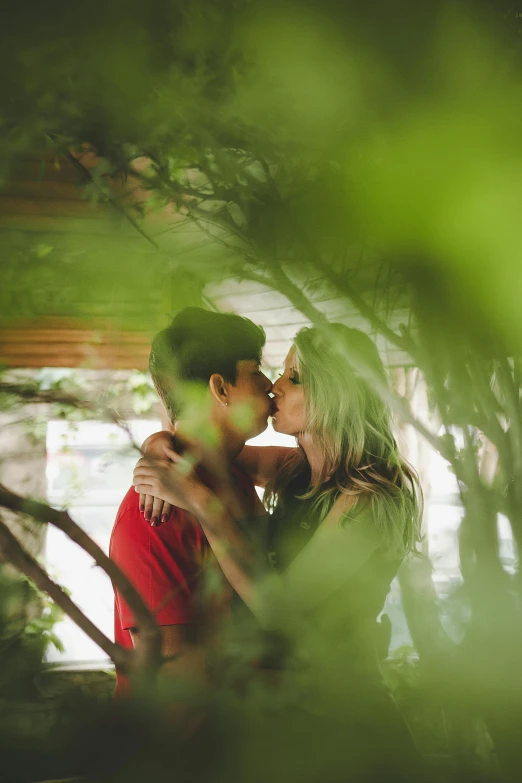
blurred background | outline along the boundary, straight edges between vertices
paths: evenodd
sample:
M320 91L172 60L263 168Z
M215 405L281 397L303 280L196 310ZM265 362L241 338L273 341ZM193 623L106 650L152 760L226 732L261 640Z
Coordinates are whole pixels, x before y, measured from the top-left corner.
M423 558L404 563L384 607L392 622L392 637L384 674L438 780L519 780L522 761L518 738L522 729L522 586L518 556L522 537L522 320L520 316L522 167L522 6L516 2L350 2L211 0L94 1L87 7L55 0L0 8L0 262L0 483L9 489L65 509L105 551L119 503L129 487L140 442L167 423L147 372L150 338L187 304L241 313L264 327L267 337L262 369L275 380L294 335L303 325L337 321L365 330L375 340L389 373L397 435L405 454L419 472L425 495ZM12 783L77 771L49 742L57 726L84 710L87 691L107 710L113 683L106 654L31 584L18 578L3 556L0 643L0 720ZM6 509L0 516L19 541L106 634L112 634L112 593L108 577L61 531ZM269 428L258 443L288 443ZM117 780L120 772L97 770L92 779Z

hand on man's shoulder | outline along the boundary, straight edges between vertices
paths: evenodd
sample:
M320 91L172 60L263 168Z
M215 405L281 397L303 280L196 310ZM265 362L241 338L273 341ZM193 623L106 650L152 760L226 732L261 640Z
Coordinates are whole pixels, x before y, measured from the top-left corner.
M165 454L163 448L165 446L172 448L172 442L173 434L167 430L162 430L151 435L143 442L141 449L143 455L154 458L163 459L165 458Z

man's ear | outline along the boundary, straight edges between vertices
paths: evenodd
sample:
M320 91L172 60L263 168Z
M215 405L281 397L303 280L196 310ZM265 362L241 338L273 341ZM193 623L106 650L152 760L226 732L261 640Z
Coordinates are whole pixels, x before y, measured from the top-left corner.
M227 406L229 401L228 387L229 385L220 373L215 373L210 376L209 383L209 388L214 399L222 405Z

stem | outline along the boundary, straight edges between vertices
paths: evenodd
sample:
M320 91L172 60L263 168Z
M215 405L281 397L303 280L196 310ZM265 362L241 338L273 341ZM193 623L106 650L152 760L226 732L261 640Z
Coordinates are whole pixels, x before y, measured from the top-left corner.
M137 650L136 664L141 667L157 669L161 662L161 634L154 615L143 599L123 572L83 530L74 522L66 511L59 511L43 503L20 497L0 484L0 505L16 512L29 515L36 521L42 523L48 522L62 531L92 557L97 565L107 574L130 608L140 629L140 644Z
M127 422L120 418L113 408L93 404L87 400L83 400L72 394L56 390L42 390L36 385L29 384L0 382L0 393L11 394L19 398L26 404L56 404L69 406L101 415L108 418L125 432L132 447L141 454L141 449L135 442Z
M285 296L290 301L292 305L314 324L320 326L328 323L327 317L306 297L302 291L289 277L278 264L276 261L267 261L266 264L270 274L270 279L266 282Z
M370 323L374 330L383 336L390 343L394 345L402 351L407 353L414 358L416 351L416 346L412 340L398 334L389 327L375 312L374 308L365 302L364 298L351 287L343 276L328 267L321 261L315 260L314 264L323 274L326 279L345 296L346 296L359 311L362 316Z
M377 391L383 400L389 404L391 408L407 422L413 426L432 446L442 456L450 462L453 455L452 451L446 444L445 440L430 430L420 420L415 417L407 400L393 393L385 382L369 367L362 362L350 356L350 359L358 371L361 372Z
M503 357L499 362L499 377L503 382L504 395L509 424L507 436L511 445L513 472L513 487L508 489L508 495L510 510L510 521L518 546L522 540L522 528L520 518L522 506L522 418L520 406L520 391L511 372L507 358Z
M76 168L78 168L84 178L88 180L92 184L94 184L103 196L132 226L154 249L158 250L160 249L156 242L148 235L122 205L118 203L117 199L111 196L107 198L107 194L99 187L89 170L75 156L71 154L70 150L66 150L66 154Z
M503 462L506 470L511 463L512 456L509 439L505 431L502 427L497 417L497 412L500 408L499 402L489 384L486 382L480 369L470 363L468 370L479 406L481 406L485 424L482 428L489 439L496 447Z
M14 395L27 403L35 403L62 404L87 409L94 409L92 403L80 399L74 395L56 390L41 390L36 385L17 383L0 382L0 393L10 394Z
M4 522L0 520L0 546L3 554L7 560L34 582L39 589L46 592L57 605L107 654L117 667L126 672L131 669L135 651L128 650L113 642L96 626L92 622L69 597L60 585L54 582L32 556L24 549Z
M503 357L499 362L499 374L503 381L507 411L509 415L510 425L508 430L512 443L512 449L515 472L517 477L522 478L522 418L520 406L520 393L519 389L515 384L507 358Z

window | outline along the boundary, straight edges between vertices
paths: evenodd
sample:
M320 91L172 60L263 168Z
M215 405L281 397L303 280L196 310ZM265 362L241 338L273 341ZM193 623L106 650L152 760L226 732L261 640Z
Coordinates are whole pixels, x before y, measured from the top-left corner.
M84 421L71 424L63 421L49 421L47 432L47 490L50 504L56 507L67 506L72 518L107 552L112 528L119 505L131 485L132 472L139 455L129 442L129 436L123 429L114 424L92 421ZM85 613L109 638L113 639L113 595L111 583L105 573L93 565L92 559L58 530L49 525L46 546L46 561L52 577L69 590L73 599ZM64 652L60 653L52 648L47 658L51 661L64 661L100 666L107 656L69 618L65 618L55 629L64 646ZM132 420L127 422L133 441L139 445L152 433L162 428L159 420Z

